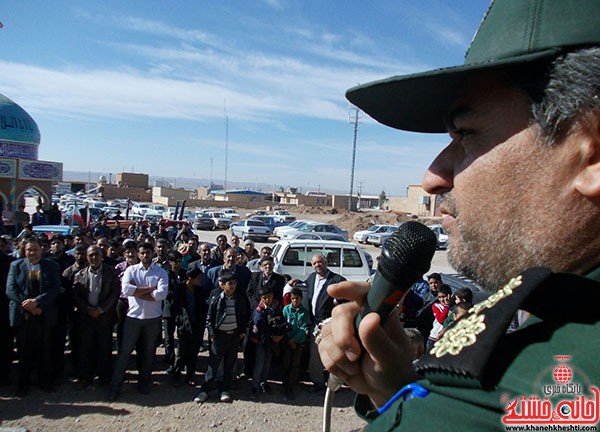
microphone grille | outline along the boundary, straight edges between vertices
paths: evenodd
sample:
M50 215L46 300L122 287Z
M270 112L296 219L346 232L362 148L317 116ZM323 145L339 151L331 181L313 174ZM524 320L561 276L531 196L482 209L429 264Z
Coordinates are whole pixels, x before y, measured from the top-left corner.
M437 238L434 232L423 224L415 221L410 221L402 224L398 228L384 244L377 269L388 281L397 283L410 281L411 284L418 280L429 270L436 247L437 243Z

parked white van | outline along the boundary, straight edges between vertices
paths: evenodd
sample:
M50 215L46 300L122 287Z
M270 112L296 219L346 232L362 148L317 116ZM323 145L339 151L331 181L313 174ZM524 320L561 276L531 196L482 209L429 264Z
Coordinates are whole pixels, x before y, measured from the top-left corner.
M370 276L372 272L364 251L356 243L327 240L303 240L293 239L291 240L280 240L273 246L273 255L275 264L274 271L280 274L288 274L294 279L305 280L313 271L310 259L316 254L321 254L326 257L329 269L334 272L340 274L350 281L364 281Z

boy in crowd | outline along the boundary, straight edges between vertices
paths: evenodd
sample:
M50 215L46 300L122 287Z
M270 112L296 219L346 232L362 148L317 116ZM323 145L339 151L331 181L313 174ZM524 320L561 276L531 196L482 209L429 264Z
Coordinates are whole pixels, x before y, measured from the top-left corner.
M305 345L308 339L309 329L309 312L302 304L302 291L298 288L292 288L290 292L290 299L291 303L285 306L283 310L283 315L289 325L287 336L287 343L284 347L283 360L283 365L285 370L284 387L284 397L287 399L295 399L295 389L297 385L299 377L300 365Z
M431 307L434 317L433 326L429 335L426 348L428 352L432 348L434 343L438 340L443 329L443 324L450 310L450 306L452 299L452 291L449 285L443 284L438 287L437 292L438 301L434 303Z
M220 363L223 362L223 379L219 390L221 402L232 402L230 391L235 371L239 341L244 337L246 325L249 319L249 304L245 294L237 290L237 277L234 272L223 269L218 278L219 287L212 291L209 299L206 325L211 344L208 368L205 377L205 381L194 401L198 403L203 403L209 398L208 393L217 386L216 377L218 373Z
M274 344L278 344L283 338L283 334L279 334L274 326L277 319L281 317L281 311L278 303L274 299L273 293L269 286L264 286L258 289L259 303L253 312L252 320L253 326L250 335L250 339L256 344L255 353L255 360L252 377L252 399L257 399L261 392L265 393L269 391L267 380L269 373L274 348Z

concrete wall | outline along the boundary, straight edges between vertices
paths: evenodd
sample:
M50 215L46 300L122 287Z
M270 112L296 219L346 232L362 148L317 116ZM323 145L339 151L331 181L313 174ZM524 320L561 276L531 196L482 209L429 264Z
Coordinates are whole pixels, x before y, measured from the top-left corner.
M126 186L130 188L142 188L147 189L149 186L149 178L148 174L136 173L117 173L115 179L116 184L124 187Z
M409 185L407 188L407 196L403 197L389 197L387 206L391 210L398 211L422 217L430 217L434 216L435 208L435 196L425 192L421 185Z
M152 195L147 188L129 187L118 187L115 185L109 184L105 184L102 188L103 197L107 200L116 199L114 198L124 199L128 198L133 201L148 202L152 202Z

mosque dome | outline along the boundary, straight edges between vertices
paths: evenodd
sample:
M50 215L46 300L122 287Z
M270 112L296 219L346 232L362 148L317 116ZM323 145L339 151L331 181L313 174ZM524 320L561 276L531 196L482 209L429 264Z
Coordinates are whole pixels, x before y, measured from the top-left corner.
M36 123L30 115L21 107L16 103L4 95L0 94L0 157L7 157L38 160L38 147L40 143L40 132Z

